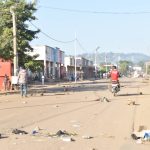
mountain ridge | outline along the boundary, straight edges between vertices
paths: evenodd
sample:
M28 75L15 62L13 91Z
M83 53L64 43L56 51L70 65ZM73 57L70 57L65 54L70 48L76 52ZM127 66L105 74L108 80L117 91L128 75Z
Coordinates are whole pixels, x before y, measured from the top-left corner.
M117 63L122 60L122 61L126 60L127 61L134 62L132 63L136 64L142 61L143 62L150 61L150 56L147 55L142 53L119 53L109 52L105 53L103 52L101 53L97 52L96 57L96 63L98 64L106 62L111 63ZM80 56L93 61L94 63L95 61L95 53L85 53L78 55Z

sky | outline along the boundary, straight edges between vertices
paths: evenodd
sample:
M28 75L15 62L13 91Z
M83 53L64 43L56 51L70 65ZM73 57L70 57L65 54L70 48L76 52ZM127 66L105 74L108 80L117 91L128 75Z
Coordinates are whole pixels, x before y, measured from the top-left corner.
M41 29L42 33L38 34L38 39L36 39L30 44L35 45L47 45L53 47L58 47L62 50L67 54L72 55L74 54L76 49L77 54L86 53L90 53L94 52L99 46L98 52L130 53L136 52L137 53L142 53L150 56L150 0L37 0L37 11L35 14L37 20L32 22L33 25L30 24L31 29L35 29L35 26ZM71 42L73 39L77 39L76 42ZM62 43L69 41L67 43Z

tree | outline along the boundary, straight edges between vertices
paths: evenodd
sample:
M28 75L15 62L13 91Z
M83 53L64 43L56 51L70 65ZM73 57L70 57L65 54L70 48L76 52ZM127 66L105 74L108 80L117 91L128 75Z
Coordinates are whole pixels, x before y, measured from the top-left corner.
M132 62L130 62L125 60L123 61L119 61L119 72L123 75L128 75L129 71L129 66L132 65Z
M34 17L33 15L36 10L35 6L33 4L29 3L28 3L24 0L0 0L0 57L6 59L13 60L14 55L13 52L13 34L12 29L13 31L12 25L13 27L12 20L12 16L10 12L10 8L11 6L15 6L15 11L14 9L16 16L16 21L17 27L16 25L17 31L17 43L18 59L18 63L20 66L24 66L24 64L28 62L33 60L33 57L29 56L26 52L31 51L33 50L30 45L29 42L36 38L37 38L36 35L39 31L39 30L34 31L29 29L28 22L36 19L35 15Z
M39 61L37 61L35 60L38 56L39 55L35 55L31 58L35 59L33 60L30 60L24 64L25 68L30 69L30 71L34 73L37 72L41 72L43 67L44 67L43 63ZM30 55L29 57L31 57Z

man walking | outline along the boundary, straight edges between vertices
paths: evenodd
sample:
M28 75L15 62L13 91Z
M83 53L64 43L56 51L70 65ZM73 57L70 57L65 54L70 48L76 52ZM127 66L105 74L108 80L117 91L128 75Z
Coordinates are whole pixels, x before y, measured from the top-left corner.
M27 71L23 68L21 66L18 76L18 82L20 85L21 95L23 98L23 96L27 97Z

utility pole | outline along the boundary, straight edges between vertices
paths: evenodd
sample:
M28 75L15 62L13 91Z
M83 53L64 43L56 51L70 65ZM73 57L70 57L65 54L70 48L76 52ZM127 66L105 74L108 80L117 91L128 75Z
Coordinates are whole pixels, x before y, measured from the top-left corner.
M13 28L13 42L14 56L14 61L13 59L14 65L14 76L17 76L18 62L17 46L17 42L16 31L16 16L14 11L16 7L15 6L11 6L10 9L11 14L12 14Z
M107 67L107 54L105 52L105 59L106 71L106 80L107 78L107 70L108 72Z
M97 54L97 50L101 47L98 46L95 50L95 78L96 80L97 72L97 62L96 58Z
M77 79L77 75L76 66L77 68L76 61L76 54L77 56L76 52L77 54L76 50L77 52L76 43L77 38L76 37L76 32L75 34L75 39L74 44L75 54L74 58L75 56L75 84Z

